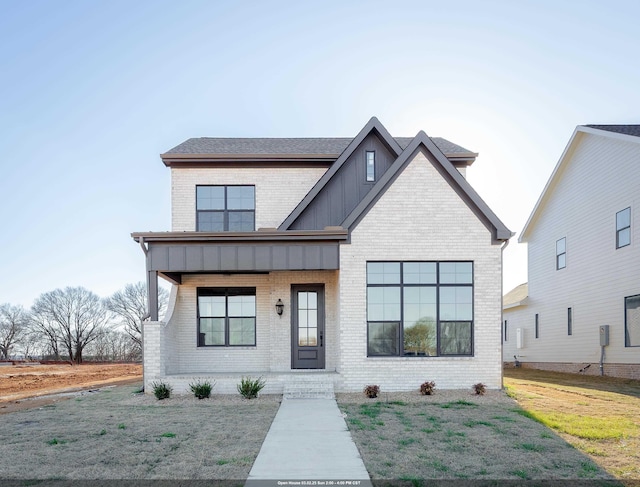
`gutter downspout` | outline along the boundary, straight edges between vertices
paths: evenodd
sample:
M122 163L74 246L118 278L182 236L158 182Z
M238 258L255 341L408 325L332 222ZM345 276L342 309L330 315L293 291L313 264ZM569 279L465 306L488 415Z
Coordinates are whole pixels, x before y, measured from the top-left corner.
M141 335L141 356L143 368L143 383L142 388L143 394L145 391L146 377L146 373L144 365L144 322L150 318L150 311L148 308L146 313L141 319L140 327ZM148 255L148 248L145 246L143 237L140 237L139 243L142 250L146 258ZM147 281L147 295L148 293L148 283ZM147 299L147 303L150 301Z

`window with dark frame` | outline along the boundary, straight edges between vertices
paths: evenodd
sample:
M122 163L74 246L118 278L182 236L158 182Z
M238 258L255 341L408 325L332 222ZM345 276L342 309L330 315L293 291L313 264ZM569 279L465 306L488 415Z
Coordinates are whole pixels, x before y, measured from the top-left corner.
M572 334L572 308L570 307L568 308L567 309L567 332L570 337Z
M534 326L535 326L534 330L535 338L538 339L539 337L539 316L536 312L535 317L535 321Z
M631 222L630 207L616 213L616 248L624 247L630 245L631 229L630 231Z
M640 347L640 294L638 295L625 297L625 347Z
M220 232L227 231L236 232L255 231L255 186L198 185L196 189L196 230L206 232Z
M504 320L504 340L505 342L508 341L508 321L506 320Z
M366 151L366 182L375 182L375 151Z
M368 356L436 356L473 355L473 262L367 262L367 286Z
M256 346L256 288L197 288L198 347L216 346L220 347L243 346Z
M556 269L558 270L562 269L566 267L566 237L559 239L556 243Z

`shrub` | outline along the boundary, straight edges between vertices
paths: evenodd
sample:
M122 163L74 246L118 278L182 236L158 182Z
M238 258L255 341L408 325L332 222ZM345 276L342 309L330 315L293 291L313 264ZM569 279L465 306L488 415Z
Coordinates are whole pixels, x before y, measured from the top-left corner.
M422 395L430 395L434 394L435 390L435 385L436 385L434 381L425 381L420 387L420 391Z
M376 398L378 395L380 391L380 387L377 385L366 385L364 389L364 394L369 398Z
M266 381L261 377L256 379L252 379L249 377L242 377L240 384L237 385L237 389L240 394L247 399L257 398L259 392L265 387Z
M486 386L482 383L477 383L476 385L475 383L472 387L476 395L484 395L486 391Z
M209 381L198 381L189 385L191 391L195 396L196 398L200 399L209 398L212 390L215 385L215 381L213 384Z
M155 396L158 400L162 400L170 397L173 390L171 385L165 383L161 381L159 382L153 382L152 384L153 392Z

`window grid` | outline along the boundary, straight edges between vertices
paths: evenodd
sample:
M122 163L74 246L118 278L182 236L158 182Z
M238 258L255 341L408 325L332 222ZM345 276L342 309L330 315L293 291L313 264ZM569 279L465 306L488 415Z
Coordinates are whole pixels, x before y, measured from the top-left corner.
M225 185L196 185L196 231L255 231L255 186Z
M473 263L468 261L462 262L375 262L367 262L367 316L368 320L367 341L368 356L473 356ZM416 304L406 300L412 290L435 289L434 305L435 310L435 322L429 331L429 324L421 324L423 338L415 331L412 336L407 336L407 330L416 329L416 325L404 329L402 324L406 324L406 310L409 305ZM371 311L378 303L372 305L370 298L370 291L386 288L399 290L399 299L392 298L388 303L397 306L396 314L391 313L386 315L384 308L381 320L370 320ZM451 316L447 319L443 319L442 304L456 307L459 288L469 289L468 317ZM374 340L390 342L395 341L392 353L378 353L370 346ZM405 350L406 344L421 342L423 346L427 340L433 342L426 352L413 352ZM462 331L468 338L467 346L457 344L458 353L447 353L446 348L456 345L456 335ZM386 334L381 338L372 336L371 329L386 329ZM453 299L453 303L443 303L442 290L454 291L444 298ZM382 266L374 272L368 267L372 264ZM459 265L470 269L466 274L459 269ZM461 305L466 305L463 295ZM425 332L428 338L424 338Z
M620 211L616 215L616 248L621 248L630 245L631 229L631 222L630 207Z
M255 288L197 288L197 328L197 347L213 347L256 346L256 292ZM220 298L216 300L205 301L206 298Z
M562 269L566 267L566 237L563 237L556 242L556 270Z
M366 151L366 182L375 182L375 151Z

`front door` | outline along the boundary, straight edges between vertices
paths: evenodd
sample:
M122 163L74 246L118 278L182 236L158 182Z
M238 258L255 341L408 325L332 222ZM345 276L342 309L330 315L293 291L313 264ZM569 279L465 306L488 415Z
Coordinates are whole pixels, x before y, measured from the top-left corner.
M324 285L292 285L292 369L325 369L324 336L324 315Z

